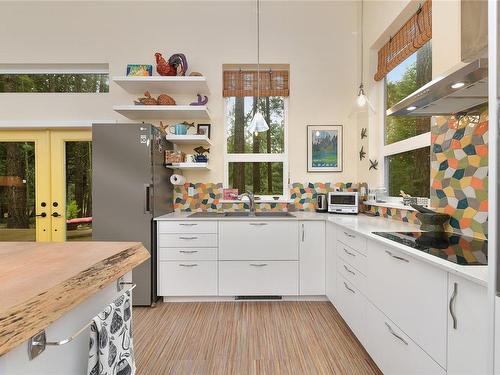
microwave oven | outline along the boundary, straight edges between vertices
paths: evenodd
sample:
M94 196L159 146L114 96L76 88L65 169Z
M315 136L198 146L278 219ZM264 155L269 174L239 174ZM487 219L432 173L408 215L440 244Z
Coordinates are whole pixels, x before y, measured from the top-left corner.
M358 199L358 192L328 192L328 212L331 213L354 214L358 214L359 210Z

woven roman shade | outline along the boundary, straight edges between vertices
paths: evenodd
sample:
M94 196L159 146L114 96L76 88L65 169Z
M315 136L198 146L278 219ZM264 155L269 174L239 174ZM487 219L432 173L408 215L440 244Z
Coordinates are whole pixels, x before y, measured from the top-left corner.
M260 92L258 95L258 87L257 80L258 74L256 70L224 70L223 75L223 97L230 97L258 96L260 93L260 96L289 96L289 74L288 70L275 70L269 69L260 71Z
M432 38L432 4L431 0L427 0L419 9L378 52L378 67L374 79L378 81L382 80L389 72L416 51Z

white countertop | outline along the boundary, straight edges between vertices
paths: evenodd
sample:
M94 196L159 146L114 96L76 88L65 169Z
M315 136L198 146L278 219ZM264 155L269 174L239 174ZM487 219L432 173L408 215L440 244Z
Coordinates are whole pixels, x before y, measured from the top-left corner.
M376 235L371 232L420 231L418 224L417 225L380 217L374 217L361 214L359 215L345 215L298 211L296 212L290 212L294 217L196 217L192 218L188 217L194 212L176 212L168 214L155 218L155 220L190 220L241 221L256 220L260 221L291 220L309 220L313 221L322 220L327 221L351 230L355 231L364 236L382 243L405 254L432 264L448 272L453 273L487 287L488 274L487 273L488 266L465 266L456 264L443 259L412 248L410 247Z

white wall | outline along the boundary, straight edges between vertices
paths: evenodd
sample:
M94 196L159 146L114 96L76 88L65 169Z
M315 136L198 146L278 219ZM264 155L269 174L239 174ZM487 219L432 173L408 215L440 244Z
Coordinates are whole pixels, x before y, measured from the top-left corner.
M211 93L209 105L212 115L212 131L211 170L207 172L193 172L185 174L190 181L223 182L223 132L222 63L254 63L256 58L255 24L255 1L244 1L88 2L17 2L0 2L0 63L109 63L111 75L124 75L127 63L153 63L156 50L168 55L178 52L186 53L190 69L204 73L208 78ZM263 1L261 8L261 62L290 64L289 135L290 181L357 181L358 130L355 118L348 118L355 95L355 87L358 83L356 34L358 2L349 1ZM0 94L0 121L38 120L127 120L112 111L113 104L130 104L133 97L112 82L109 94ZM344 172L307 174L306 169L306 124L344 124ZM188 101L192 98L177 98L180 103Z
M369 116L363 116L358 121L358 127L369 127L369 146L368 151L371 158L379 160L379 172L368 171L368 160L359 163L358 176L368 176L362 180L367 180L371 186L384 186L383 158L381 154L383 145L384 105L384 98L383 81L375 82L373 78L377 67L377 52L399 29L416 11L421 1L411 0L366 0L364 7L364 36L365 40L364 57L364 70L369 97L376 108L376 113L371 112ZM460 0L432 0L432 25L433 29L432 48L433 78L461 64L460 57L461 52L460 41Z

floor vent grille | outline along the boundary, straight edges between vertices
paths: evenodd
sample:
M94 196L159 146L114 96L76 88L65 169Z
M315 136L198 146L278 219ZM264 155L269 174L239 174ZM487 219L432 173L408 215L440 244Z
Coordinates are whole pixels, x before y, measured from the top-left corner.
M249 296L242 295L244 296L235 296L235 300L282 300L283 296L269 295Z

